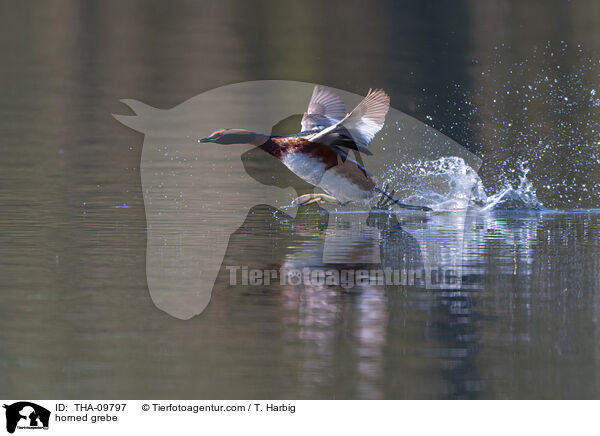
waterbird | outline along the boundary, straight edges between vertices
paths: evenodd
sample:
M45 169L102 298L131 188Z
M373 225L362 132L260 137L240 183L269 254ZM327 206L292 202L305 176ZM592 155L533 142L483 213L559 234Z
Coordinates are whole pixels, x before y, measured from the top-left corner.
M369 155L373 155L367 146L384 125L386 115L389 110L390 98L382 89L370 89L366 96L350 113L346 113L346 108L342 99L328 88L316 85L314 89L307 110L303 115L300 132L290 136L273 136L237 128L228 128L215 131L210 136L197 140L201 143L234 144L252 144L278 159L292 172L313 186L321 188L325 193L305 194L293 200L293 204L300 205L329 202L344 205L350 202L365 202L371 200L378 194L384 196L400 208L413 210L432 211L426 206L411 205L400 202L384 189L377 186L377 178L370 173L359 163L348 155L350 150Z

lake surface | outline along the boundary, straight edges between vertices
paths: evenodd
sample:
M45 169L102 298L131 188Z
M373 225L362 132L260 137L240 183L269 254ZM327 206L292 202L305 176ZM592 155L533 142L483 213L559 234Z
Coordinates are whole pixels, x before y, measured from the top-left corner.
M10 5L1 15L0 123L0 392L6 398L260 398L315 399L385 398L600 398L600 162L598 72L600 10L595 2L578 6L556 1L543 9L510 1L491 8L474 1L442 2L437 10L418 4L342 7L304 4L247 6L245 2L194 3L66 2ZM118 100L131 97L165 110L212 88L238 81L280 79L319 83L363 94L371 87L383 87L391 96L393 106L461 143L483 161L478 172L488 195L525 190L523 176L545 208L534 209L522 203L470 208L461 214L442 210L429 214L362 211L357 220L345 224L341 213L312 206L295 214L263 205L254 206L232 236L206 311L190 320L179 320L158 309L149 296L146 266L148 228L140 170L143 136L117 122L111 114L129 112ZM230 284L229 265L265 270L408 268L412 270L451 265L457 279L440 286L364 284L354 286ZM342 231L347 244L322 257L326 239ZM329 25L335 16L340 28L332 33ZM179 230L168 219L159 224Z

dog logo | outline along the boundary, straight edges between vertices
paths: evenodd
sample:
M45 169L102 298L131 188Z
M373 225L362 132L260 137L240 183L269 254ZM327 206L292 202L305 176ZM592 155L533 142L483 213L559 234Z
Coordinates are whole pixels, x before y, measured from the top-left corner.
M6 410L6 428L9 433L14 433L16 429L48 429L50 416L51 412L45 408L35 403L25 401L21 401L8 405L2 405Z

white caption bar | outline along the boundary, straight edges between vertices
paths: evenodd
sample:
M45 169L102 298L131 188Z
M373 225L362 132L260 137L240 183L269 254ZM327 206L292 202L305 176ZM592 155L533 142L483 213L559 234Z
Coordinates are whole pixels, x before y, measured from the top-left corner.
M333 434L363 435L375 432L414 435L444 434L477 435L505 435L509 432L544 434L584 434L597 427L594 418L598 408L597 401L418 401L272 401L256 400L216 401L208 400L186 401L155 400L139 401L86 401L4 400L2 424L8 432L21 436L41 434L31 430L45 429L42 435L106 435L108 431L120 434L220 434L268 435Z

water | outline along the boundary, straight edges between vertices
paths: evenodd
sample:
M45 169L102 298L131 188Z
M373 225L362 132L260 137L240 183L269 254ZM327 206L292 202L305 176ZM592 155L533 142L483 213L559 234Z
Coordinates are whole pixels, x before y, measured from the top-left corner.
M244 2L158 4L105 2L73 3L67 1L29 8L22 4L9 5L1 16L0 119L0 391L4 397L27 398L598 398L600 375L599 284L600 198L598 76L600 47L594 30L600 21L597 6L556 2L542 9L517 2L499 4L494 12L476 2L442 2L436 11L424 5L341 7L303 4L246 6ZM408 166L396 161L382 176L390 182L410 172L420 181L401 199L435 206L434 214L377 212L365 207L350 226L337 211L312 206L294 217L266 206L255 206L232 237L208 307L200 316L182 322L157 309L149 296L146 275L147 226L140 176L142 136L113 120L111 113L125 113L120 98L134 98L167 109L211 88L235 82L266 78L318 82L364 94L369 87L383 87L392 96L392 105L460 142L483 161L477 171L450 155ZM428 289L422 285L296 286L231 286L227 265L245 265L254 269L355 268L401 265L414 270L441 264L460 269L460 281ZM336 246L323 260L326 239L343 231L345 244ZM360 17L361 37L356 38L356 22Z

